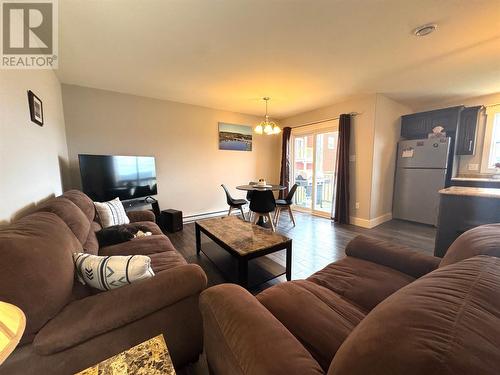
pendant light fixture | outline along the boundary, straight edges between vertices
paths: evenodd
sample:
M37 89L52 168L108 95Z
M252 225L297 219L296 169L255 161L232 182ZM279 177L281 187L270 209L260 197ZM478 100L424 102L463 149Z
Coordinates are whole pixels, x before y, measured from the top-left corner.
M265 120L263 121L255 127L254 131L258 134L267 134L265 135L279 134L281 131L280 127L274 122L269 120L268 111L268 101L271 99L268 97L264 97L263 100L265 101L266 105Z

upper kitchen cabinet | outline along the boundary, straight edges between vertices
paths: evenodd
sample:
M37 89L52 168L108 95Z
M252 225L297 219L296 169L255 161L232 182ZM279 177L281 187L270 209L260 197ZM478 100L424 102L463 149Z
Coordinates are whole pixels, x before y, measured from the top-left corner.
M461 114L456 143L456 155L474 155L475 151L477 130L477 126L480 112L485 107L481 106L477 106L473 107L469 107L464 109Z
M429 133L432 133L432 129L437 126L442 126L447 133L455 133L458 127L461 113L464 108L463 106L455 106L457 107L452 107L402 116L401 131L401 136L407 139L416 139L427 138Z

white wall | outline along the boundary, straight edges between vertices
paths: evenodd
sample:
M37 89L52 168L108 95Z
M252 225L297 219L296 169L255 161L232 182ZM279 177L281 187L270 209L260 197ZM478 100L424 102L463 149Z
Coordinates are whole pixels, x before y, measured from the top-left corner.
M410 107L403 105L380 94L376 94L376 101L375 126L374 136L372 182L370 218L372 226L388 220L392 218L392 206L395 168L396 164L397 142L400 140L401 116L413 112Z
M0 222L7 222L15 218L18 213L27 209L34 204L52 195L59 195L62 191L62 185L60 169L64 167L67 162L67 150L60 84L52 70L0 70L0 196L2 197L0 205ZM32 90L43 102L44 118L45 126L41 127L31 121L29 111L27 95L27 90Z
M254 135L252 152L218 150L218 121L254 126L263 118L196 106L64 84L62 89L67 132L72 187L80 188L78 157L79 153L130 155L151 155L156 157L158 184L158 198L161 209L173 208L182 210L185 216L213 212L227 209L224 193L219 184L223 183L230 187L235 196L244 197L244 192L235 191L235 186L260 178L279 183L280 149L280 136Z

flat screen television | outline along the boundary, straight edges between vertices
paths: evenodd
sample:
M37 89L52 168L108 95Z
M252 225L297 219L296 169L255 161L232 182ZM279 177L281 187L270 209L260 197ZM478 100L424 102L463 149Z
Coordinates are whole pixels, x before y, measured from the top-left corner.
M79 158L80 172L83 192L89 196L93 201L108 201L117 197L121 200L129 200L151 196L157 194L157 185L155 163L155 158L148 156L121 156L80 154Z

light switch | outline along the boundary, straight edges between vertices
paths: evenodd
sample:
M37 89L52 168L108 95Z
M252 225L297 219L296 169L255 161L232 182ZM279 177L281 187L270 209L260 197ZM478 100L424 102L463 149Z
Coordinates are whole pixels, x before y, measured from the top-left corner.
M479 169L479 164L474 164L470 163L472 164L468 164L468 170L471 171L478 171Z

